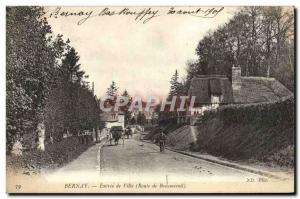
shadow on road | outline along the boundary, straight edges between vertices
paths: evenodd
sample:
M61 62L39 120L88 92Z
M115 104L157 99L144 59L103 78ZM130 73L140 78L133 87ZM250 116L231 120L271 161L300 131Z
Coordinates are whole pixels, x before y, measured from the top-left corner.
M158 151L154 151L156 152L144 152L144 154L159 153L161 152Z
M106 145L102 146L104 147L108 147L117 146L121 145L120 146L123 144L114 145L116 144L108 144Z

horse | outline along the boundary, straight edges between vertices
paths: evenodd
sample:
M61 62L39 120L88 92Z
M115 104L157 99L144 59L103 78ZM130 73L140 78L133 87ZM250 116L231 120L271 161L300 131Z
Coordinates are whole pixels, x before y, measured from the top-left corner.
M128 127L125 131L125 134L123 134L127 136L127 139L129 139L129 136L132 137L132 130L129 128Z
M110 134L112 134L110 141L110 145L113 139L115 143L115 145L118 145L118 142L121 137L122 137L122 133L118 131L114 131Z

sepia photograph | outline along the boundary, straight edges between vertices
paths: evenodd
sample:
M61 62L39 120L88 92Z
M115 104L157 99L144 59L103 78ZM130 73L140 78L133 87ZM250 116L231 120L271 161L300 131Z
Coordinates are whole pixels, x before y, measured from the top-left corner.
M294 6L95 6L37 6L6 6L6 109L6 192L10 194L38 193L125 194L131 193L148 194L295 194L295 144L296 123L295 118L296 67L295 54L295 24L296 18Z

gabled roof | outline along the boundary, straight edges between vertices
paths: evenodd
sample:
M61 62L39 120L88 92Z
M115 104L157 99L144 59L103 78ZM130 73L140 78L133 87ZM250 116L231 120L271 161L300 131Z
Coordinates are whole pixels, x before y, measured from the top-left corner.
M289 96L294 94L283 85L280 82L273 78L259 77L241 77L241 86L240 90L233 90L234 103L249 103L268 102L277 101L286 96Z
M211 102L211 95L213 95L222 96L222 100L221 103L225 103L225 104L233 102L232 87L230 82L226 76L222 76L218 75L219 76L202 76L194 77L191 81L191 86L189 90L189 94L190 96L194 96L196 97L195 101L195 105L208 104L212 103Z

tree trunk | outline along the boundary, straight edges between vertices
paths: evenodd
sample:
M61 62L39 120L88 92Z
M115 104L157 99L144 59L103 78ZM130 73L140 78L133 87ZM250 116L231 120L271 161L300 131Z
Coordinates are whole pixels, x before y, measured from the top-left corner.
M268 63L267 66L268 64L267 69L267 78L271 77L270 76L270 64L268 59Z
M37 126L37 134L38 138L37 149L43 151L45 150L45 131L44 120L42 120Z
M96 133L96 140L97 142L100 141L100 132L99 128L97 128Z
M95 130L95 128L93 128L92 134L93 142L96 142L97 140L97 135L95 134L97 134Z

